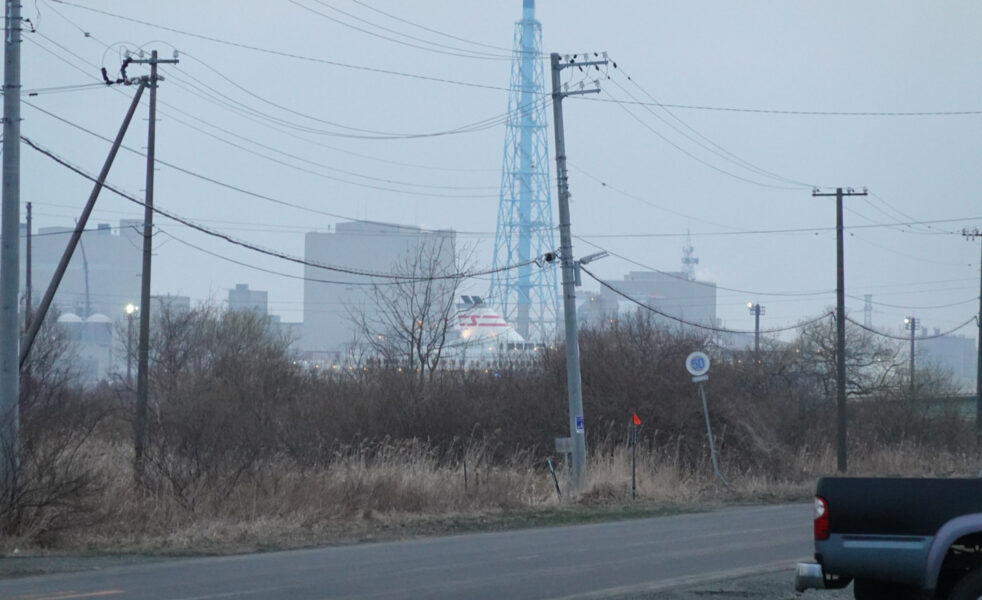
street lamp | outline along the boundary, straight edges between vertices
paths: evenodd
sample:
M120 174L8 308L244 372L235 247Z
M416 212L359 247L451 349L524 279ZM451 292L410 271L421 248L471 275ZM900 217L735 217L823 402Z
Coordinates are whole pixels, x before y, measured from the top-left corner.
M904 319L906 329L910 331L910 387L912 394L915 388L915 344L916 332L920 324L920 319L909 316Z
M766 308L757 303L750 302L748 305L749 313L755 316L755 354L759 354L760 328L760 317L762 314L766 314Z
M134 314L138 311L138 307L131 303L129 303L125 306L125 310L128 319L127 334L127 343L126 347L127 359L127 385L132 386L131 374L132 358L132 331Z

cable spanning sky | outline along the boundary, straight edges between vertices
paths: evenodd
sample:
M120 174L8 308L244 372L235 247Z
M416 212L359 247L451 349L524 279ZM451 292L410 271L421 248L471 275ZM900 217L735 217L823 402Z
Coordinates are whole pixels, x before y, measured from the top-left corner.
M905 316L916 316L930 331L956 328L978 311L980 241L966 242L961 230L982 227L982 186L976 165L982 153L982 80L976 75L982 5L969 0L946 2L654 2L631 0L605 5L577 0L536 0L545 51L572 55L606 51L615 63L603 70L563 71L571 85L598 80L603 93L570 99L565 106L575 252L580 256L607 249L612 255L590 265L596 276L614 281L635 270L679 271L687 233L698 257L697 279L718 283L718 315L727 329L752 330L748 301L767 306L761 328L776 329L821 316L835 303L835 201L811 196L813 186L869 188L871 195L846 199L846 290L849 315L862 322L864 295L873 295L873 326L899 333ZM180 64L161 68L155 199L161 209L283 255L302 256L305 231L327 231L343 219L358 219L458 230L460 241L475 248L475 272L491 265L514 25L521 17L522 1L293 0L275 4L238 0L185 3L40 1L25 4L24 67L23 134L75 166L97 173L135 89L101 85L101 67L115 80L126 51L179 52ZM238 282L269 292L270 311L291 322L302 318L302 265L233 245L161 216L157 222L153 291L221 302ZM72 226L90 190L90 182L25 146L21 198L33 202L35 227ZM113 186L142 198L144 163L138 153L123 152L109 176ZM90 224L142 218L140 207L108 192L100 200ZM140 152L146 143L146 109L127 134L126 145ZM471 279L474 294L487 289L487 278ZM581 292L601 289L587 277Z

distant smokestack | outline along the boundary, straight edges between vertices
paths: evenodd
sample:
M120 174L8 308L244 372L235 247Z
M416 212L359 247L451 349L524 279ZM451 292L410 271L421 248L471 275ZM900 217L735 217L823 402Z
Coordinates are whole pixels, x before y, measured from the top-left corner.
M523 0L523 18L529 20L534 19L534 12L535 4L534 0Z

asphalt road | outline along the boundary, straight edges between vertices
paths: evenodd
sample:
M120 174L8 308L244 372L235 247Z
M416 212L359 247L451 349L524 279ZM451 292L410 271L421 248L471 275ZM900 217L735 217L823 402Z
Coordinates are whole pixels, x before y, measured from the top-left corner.
M811 555L811 504L726 509L714 512L621 522L494 533L250 555L188 559L117 567L92 571L0 580L0 598L20 600L67 600L97 598L136 600L206 600L232 598L284 600L356 599L360 600L435 599L501 600L542 599L564 600L634 596L706 581L731 579L759 572L787 569L789 587L793 563Z

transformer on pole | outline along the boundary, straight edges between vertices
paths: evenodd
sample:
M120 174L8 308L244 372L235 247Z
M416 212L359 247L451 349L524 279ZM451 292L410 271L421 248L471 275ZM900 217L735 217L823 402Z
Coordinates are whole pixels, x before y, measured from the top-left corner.
M523 19L516 24L507 121L493 265L497 268L513 264L524 264L521 268L497 272L492 277L488 300L501 308L503 317L528 341L550 346L556 338L559 318L559 300L556 263L525 264L556 249L550 186L547 110L550 95L545 92L544 68L541 50L541 25L534 17L534 0L523 0Z

